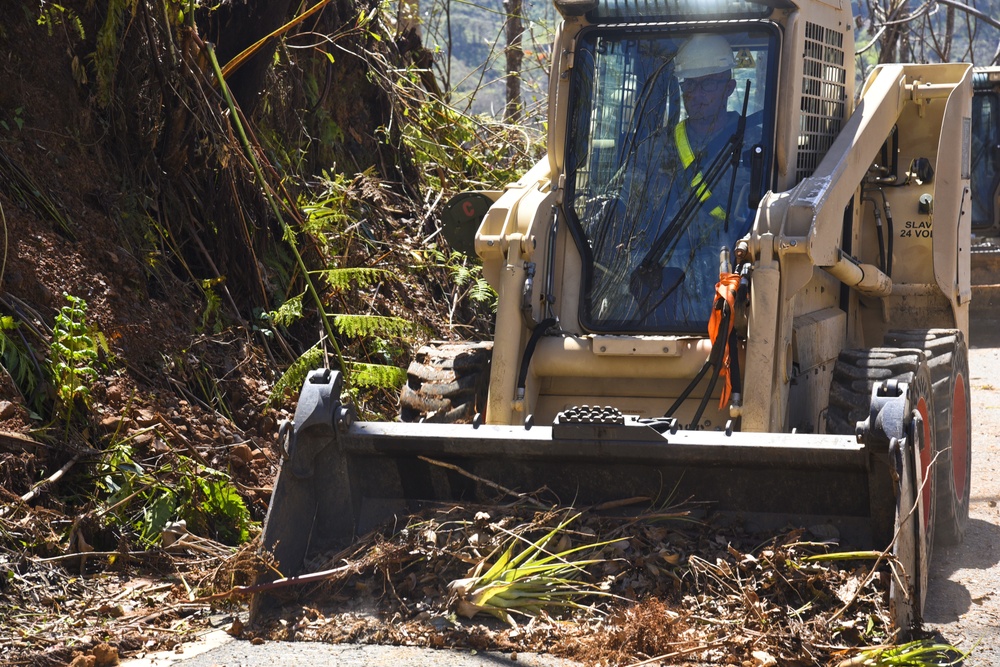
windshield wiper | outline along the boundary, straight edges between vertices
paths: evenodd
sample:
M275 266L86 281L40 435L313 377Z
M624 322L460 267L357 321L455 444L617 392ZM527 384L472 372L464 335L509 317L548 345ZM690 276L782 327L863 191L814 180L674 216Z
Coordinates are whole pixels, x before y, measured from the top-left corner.
M671 219L667 226L657 237L632 274L630 284L633 294L638 297L645 316L659 305L683 280L683 272L670 272L669 277L664 270L664 264L670 253L693 218L694 213L704 204L699 193L711 190L718 182L727 166L732 166L732 181L725 216L725 230L727 231L737 170L744 140L750 88L750 80L746 84L743 108L736 129L727 142L726 147L715 156L704 174L700 185L696 188L690 188L680 208ZM658 300L647 307L646 301L652 296L652 291L661 290ZM663 289L665 283L668 289Z
M750 89L751 84L749 78L746 82L743 105L736 132L734 136L733 148L731 154L731 180L729 194L725 213L724 232L728 233L731 210L736 181L738 167L744 141Z

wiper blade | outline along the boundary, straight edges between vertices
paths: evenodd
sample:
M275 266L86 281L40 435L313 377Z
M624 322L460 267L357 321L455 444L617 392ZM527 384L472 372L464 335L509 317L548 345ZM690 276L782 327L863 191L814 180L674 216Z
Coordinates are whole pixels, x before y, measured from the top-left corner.
M672 246L677 242L684 227L690 223L691 217L703 204L699 193L714 188L728 163L733 166L733 181L734 181L744 140L750 87L751 82L747 81L743 109L736 129L727 141L726 147L716 155L703 175L702 184L696 188L690 188L682 205L671 219L667 226L656 238L636 269L637 274L640 270L650 273L655 265L662 265L664 260ZM732 185L726 212L726 228L728 232L728 222L732 198Z

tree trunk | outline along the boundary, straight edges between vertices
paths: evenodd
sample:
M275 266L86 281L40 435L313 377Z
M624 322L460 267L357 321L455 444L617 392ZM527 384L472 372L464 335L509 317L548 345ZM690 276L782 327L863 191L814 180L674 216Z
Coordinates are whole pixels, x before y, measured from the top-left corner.
M949 6L946 11L946 32L943 52L941 55L942 62L949 62L953 39L955 16L955 7Z
M521 83L520 79L523 56L522 41L523 25L522 20L523 0L504 0L507 15L506 24L506 103L504 117L507 122L515 123L520 120L522 108L521 97Z
M197 17L200 31L205 40L215 44L217 56L222 66L245 49L283 25L289 18L290 0L225 0L209 10L202 9ZM267 71L271 65L278 39L267 43L250 59L226 79L236 101L247 117L252 116L260 99Z

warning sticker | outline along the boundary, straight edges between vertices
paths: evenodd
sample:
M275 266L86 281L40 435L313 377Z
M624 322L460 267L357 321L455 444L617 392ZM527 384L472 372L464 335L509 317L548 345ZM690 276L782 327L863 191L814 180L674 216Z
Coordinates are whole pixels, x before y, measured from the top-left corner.
M755 61L750 51L746 48L740 49L735 58L735 68L751 68L755 67Z

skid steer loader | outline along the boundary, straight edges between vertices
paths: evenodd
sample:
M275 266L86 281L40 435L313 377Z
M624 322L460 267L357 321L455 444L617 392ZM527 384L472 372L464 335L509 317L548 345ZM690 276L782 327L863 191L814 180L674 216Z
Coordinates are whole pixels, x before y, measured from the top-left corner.
M970 467L969 394L966 336L969 325L971 66L960 64L877 66L856 96L851 5L827 0L554 0L563 18L552 52L547 156L503 191L462 194L449 204L446 225L455 245L474 249L498 295L495 340L486 343L430 345L418 354L401 398L401 422L356 422L352 407L341 401L342 377L332 369L316 370L305 381L293 421L280 434L286 450L262 537L286 575L299 573L306 553L340 543L427 500L493 500L498 487L528 492L544 487L567 503L588 504L635 496L697 498L721 515L763 529L795 525L827 527L847 546L892 550L906 575L890 592L895 624L904 633L916 623L923 603L932 543L960 540L968 515Z

